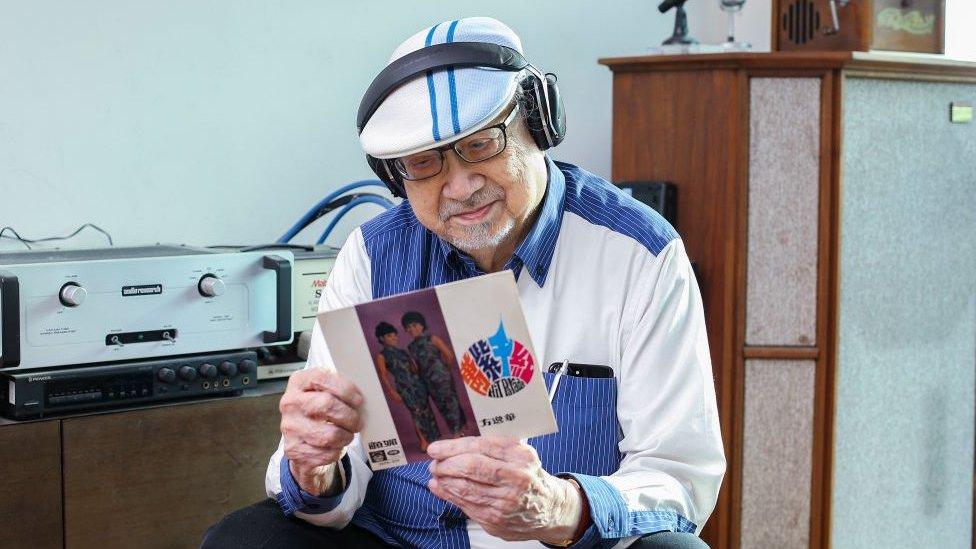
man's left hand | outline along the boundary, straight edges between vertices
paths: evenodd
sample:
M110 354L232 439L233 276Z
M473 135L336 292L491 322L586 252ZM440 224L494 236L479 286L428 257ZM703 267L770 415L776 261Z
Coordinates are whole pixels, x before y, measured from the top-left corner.
M580 520L588 520L582 516L582 495L574 483L548 474L543 468L534 448L515 439L505 437L480 436L437 441L428 446L427 452L433 460L429 467L433 477L427 485L434 495L458 506L466 515L480 524L489 534L508 541L525 540L537 540L556 543L570 538L576 530Z

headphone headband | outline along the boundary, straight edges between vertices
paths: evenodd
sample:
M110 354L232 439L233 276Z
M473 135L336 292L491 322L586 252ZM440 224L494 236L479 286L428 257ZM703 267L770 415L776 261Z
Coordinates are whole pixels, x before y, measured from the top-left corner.
M362 99L357 115L357 129L360 134L368 121L386 98L402 84L424 72L454 67L488 67L506 71L517 72L528 67L529 63L519 52L511 48L492 43L476 42L453 42L429 46L412 52L396 60L381 71L373 80Z
M415 77L426 72L454 67L484 67L510 72L528 71L530 75L520 80L519 85L523 94L520 100L525 102L527 128L537 146L544 151L559 144L565 135L566 122L563 105L556 82L555 75L542 73L530 64L517 50L496 44L481 42L454 42L429 46L412 52L392 62L375 77L363 97L357 115L357 129L360 134L383 101L400 86ZM391 169L390 162L366 154L366 160L370 167L387 186L394 196L406 197L402 179Z

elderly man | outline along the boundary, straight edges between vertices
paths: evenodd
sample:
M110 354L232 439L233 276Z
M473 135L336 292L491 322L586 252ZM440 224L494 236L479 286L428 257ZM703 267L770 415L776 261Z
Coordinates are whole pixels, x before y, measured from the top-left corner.
M691 548L705 545L695 536L713 509L725 467L700 295L681 240L666 221L604 180L570 164L554 162L543 152L561 141L566 128L556 83L523 60L520 39L507 27L492 18L471 18L442 23L421 31L403 43L366 93L359 115L360 139L371 167L405 202L355 229L341 249L320 304L326 310L505 269L513 270L540 364L586 364L558 382L552 401L560 432L524 441L495 437L469 437L433 442L427 450L432 460L372 473L357 438L362 397L354 384L336 372L322 334L315 328L307 369L292 375L280 405L282 443L270 461L266 482L269 500L231 514L208 531L204 547L273 547L380 546L467 547L614 546Z

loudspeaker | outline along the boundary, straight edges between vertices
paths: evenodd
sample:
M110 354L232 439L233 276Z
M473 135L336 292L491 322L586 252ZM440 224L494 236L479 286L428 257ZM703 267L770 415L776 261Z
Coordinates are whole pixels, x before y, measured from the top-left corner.
M676 226L676 188L672 183L660 181L635 181L615 183L619 188L639 201L649 206L663 216L672 226Z

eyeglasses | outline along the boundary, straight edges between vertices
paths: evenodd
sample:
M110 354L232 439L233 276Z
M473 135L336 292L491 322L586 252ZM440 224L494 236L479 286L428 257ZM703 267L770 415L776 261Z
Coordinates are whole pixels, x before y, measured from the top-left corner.
M414 181L426 179L437 175L442 171L444 162L444 151L453 149L458 156L467 163L475 163L485 161L503 152L506 147L507 139L506 129L513 121L518 110L517 104L502 123L480 130L473 134L449 144L392 160L390 163L395 171L405 180Z

